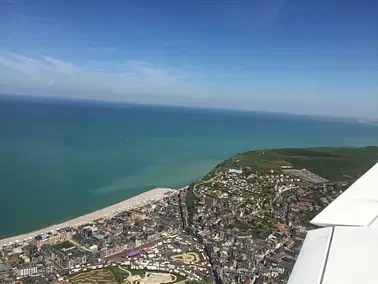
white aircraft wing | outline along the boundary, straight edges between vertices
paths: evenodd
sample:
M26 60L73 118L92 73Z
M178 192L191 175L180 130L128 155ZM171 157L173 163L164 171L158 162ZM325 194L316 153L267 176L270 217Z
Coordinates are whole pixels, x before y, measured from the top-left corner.
M289 279L288 284L353 284L357 283L372 284L378 284L378 274L375 270L378 266L378 163L377 163L312 220L312 224L324 227L319 229L309 231L306 237L295 265Z
M312 230L307 233L306 238L303 244L295 265L290 277L289 283L293 283L320 284L325 266L333 232L333 228L321 228L323 229Z
M324 227L325 226L343 225L350 226L370 226L375 223L378 216L378 163L377 163L353 184L342 194L337 198L311 221L312 224Z

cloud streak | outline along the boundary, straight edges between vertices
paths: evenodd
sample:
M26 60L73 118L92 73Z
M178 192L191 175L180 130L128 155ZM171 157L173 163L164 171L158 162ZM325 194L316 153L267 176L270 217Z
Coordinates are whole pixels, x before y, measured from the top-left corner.
M184 72L178 71L172 68L164 68L158 67L143 61L125 61L117 66L116 71L105 68L96 64L98 68L93 69L80 66L49 56L45 56L39 59L25 56L21 54L10 52L1 52L0 57L0 91L11 91L16 93L25 90L29 93L37 95L48 91L52 97L55 93L74 92L78 97L95 98L100 92L102 95L101 99L112 99L125 100L130 99L130 96L152 96L162 94L172 96L183 96L194 95L198 90L190 83L189 78Z

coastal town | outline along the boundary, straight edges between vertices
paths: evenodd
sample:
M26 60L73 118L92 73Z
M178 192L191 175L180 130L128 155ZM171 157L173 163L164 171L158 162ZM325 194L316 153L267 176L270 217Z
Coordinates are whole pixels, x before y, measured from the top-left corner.
M190 189L181 193L185 201L183 206L187 232L194 236L198 242L205 245L205 249L213 269L216 283L286 283L293 267L307 232L311 228L309 221L348 187L348 183L333 183L304 169L299 170L286 167L279 170L267 169L256 173L247 168L241 169L231 169L217 173L211 179L192 185ZM192 202L198 199L197 203Z
M49 230L26 239L19 239L2 244L0 251L0 283L174 283L192 280L207 283L212 283L212 271L202 245L196 242L183 232L179 195L180 190L172 189L158 189L150 191L151 200L146 199L138 204L128 205L108 214L102 218L77 225Z
M22 238L2 241L0 251L0 283L127 283L131 284L190 283L252 283L256 284L271 283L286 283L309 227L309 221L349 186L349 182L331 182L305 169L295 169L289 166L255 171L247 167L233 168L216 171L213 175L182 189L162 189L154 194L155 198L144 198L143 202L128 204L119 204L102 216L92 214L90 218L82 218L64 227L56 225L34 235L27 234Z

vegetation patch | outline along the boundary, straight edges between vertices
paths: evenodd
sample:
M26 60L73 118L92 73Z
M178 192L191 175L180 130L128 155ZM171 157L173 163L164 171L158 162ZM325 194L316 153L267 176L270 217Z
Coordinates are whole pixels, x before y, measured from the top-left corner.
M53 246L55 249L60 250L64 249L68 249L75 246L75 245L68 241L64 241L63 243L60 243Z
M209 179L214 175L216 171L222 171L232 168L249 168L253 171L269 169L281 169L282 166L290 166L294 168L300 169L304 168L331 181L341 181L348 177L352 179L358 178L376 163L378 159L378 147L374 146L360 148L344 147L327 147L305 148L269 149L253 151L238 154L234 157L226 160L205 176L204 180Z
M106 268L104 269L94 270L86 272L79 273L74 275L70 277L69 278L68 282L70 283L77 284L102 284L115 283L119 283L116 278L114 274L110 268Z
M189 252L185 253L173 255L170 258L173 260L175 260L187 263L197 263L201 261L201 259L198 253L196 252Z

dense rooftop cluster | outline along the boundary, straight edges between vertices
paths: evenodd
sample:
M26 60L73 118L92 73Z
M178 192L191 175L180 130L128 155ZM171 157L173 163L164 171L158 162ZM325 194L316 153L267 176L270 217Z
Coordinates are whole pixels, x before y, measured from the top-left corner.
M201 281L211 280L211 270L205 256L204 248L183 234L183 228L178 191L177 191L156 202L108 216L90 223L74 227L63 228L56 231L47 232L34 238L2 247L0 251L0 283L12 283L17 279L34 283L59 283L68 279L74 274L90 270L118 267L130 269L157 271L171 273L183 278Z
M220 283L286 283L307 231L308 221L344 190L348 183L332 183L306 170L296 170L285 167L279 170L270 169L257 172L248 168L227 170L216 173L211 179L194 184L190 187L188 192L181 193L187 198L183 208L186 222L186 230L192 234L199 242L204 244L215 274Z

